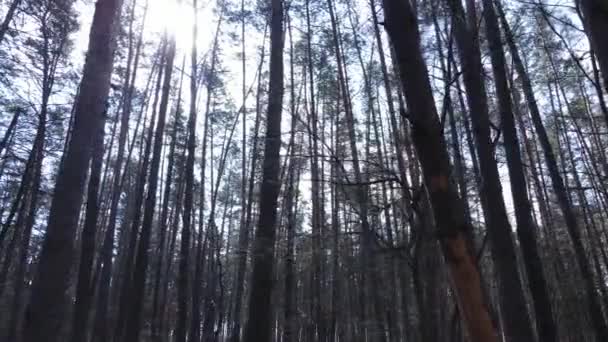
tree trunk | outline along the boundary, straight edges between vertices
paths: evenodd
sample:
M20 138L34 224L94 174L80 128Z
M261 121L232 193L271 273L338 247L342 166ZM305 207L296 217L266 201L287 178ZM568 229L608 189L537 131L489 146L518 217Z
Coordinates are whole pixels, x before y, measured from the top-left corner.
M407 2L392 0L384 0L386 29L393 45L399 69L401 84L411 110L410 118L414 142L422 167L439 235L442 250L452 278L452 284L460 313L471 341L478 342L498 341L498 337L483 298L480 277L476 262L466 246L465 231L472 229L462 211L463 204L450 180L450 166L446 147L434 102L427 70L421 52L417 22L411 7Z
M536 229L532 215L532 209L528 195L521 154L519 140L517 136L510 93L507 78L506 65L497 18L494 9L492 0L483 0L483 14L490 53L503 135L512 196L514 205L517 228L517 233L522 249L523 257L536 315L537 329L540 341L557 341L557 333L552 311L546 280L536 241Z
M251 291L248 316L244 340L249 342L270 341L272 309L270 305L270 297L272 289L274 249L276 231L277 199L280 187L279 181L281 134L281 124L283 93L283 4L282 0L272 0L271 5L270 37L271 45L270 53L271 57L270 66L269 100L267 111L267 123L263 169L260 197L260 209L258 225L256 229L253 254L253 268L251 282Z
M13 0L9 6L7 12L3 21L0 25L0 45L4 39L5 36L8 31L10 24L14 16L17 9L22 1L23 0Z
M487 97L484 83L480 52L476 33L467 25L463 8L461 3L455 0L448 0L447 3L452 13L455 37L463 67L463 76L473 127L480 164L480 170L483 177L481 192L481 196L487 205L487 227L489 240L492 246L492 253L497 273L501 307L504 319L504 331L507 336L523 341L534 341L534 336L517 267L514 241L511 230L502 193L502 189L490 134L490 124Z
M254 188L256 181L255 172L257 167L258 153L258 138L261 119L261 110L259 102L259 98L262 90L262 79L258 77L256 108L256 116L254 126L255 135L252 142L251 162L248 189L248 201L247 201L245 222L239 231L238 246L238 258L236 279L235 300L234 308L232 313L233 325L230 334L230 338L232 342L239 342L241 334L241 323L242 301L244 296L245 276L250 235L249 230L252 217ZM264 63L265 55L264 45L263 44L258 69L258 74L260 74Z
M10 122L5 132L2 140L0 140L0 156L4 150L8 147L8 143L13 135L16 126L19 118L21 114L24 111L20 108L16 109Z
M158 183L162 144L164 135L170 88L175 56L176 46L174 37L169 38L165 69L165 75L158 115L158 123L156 127L155 137L149 176L148 181L148 190L144 208L144 213L142 223L142 228L138 245L132 284L130 294L130 303L129 313L127 316L126 333L123 342L132 341L138 341L141 331L142 319L141 314L143 309L145 290L145 284L149 255L148 251L150 243L153 217L156 205Z
M560 174L552 147L542 121L531 83L514 41L512 33L501 6L498 2L497 8L507 43L513 59L515 69L520 77L532 120L542 148L549 173L558 203L565 219L568 232L573 244L576 257L585 285L585 293L596 335L596 342L608 340L608 329L602 313L600 302L594 286L592 273L588 259L584 249L577 220L568 197L564 182Z
M177 342L186 342L186 338L188 310L189 275L190 241L192 221L194 175L194 166L196 147L196 127L197 113L196 109L197 89L197 51L196 47L197 29L196 19L193 25L193 35L191 57L190 94L190 110L187 128L188 132L187 145L187 156L185 168L185 185L187 190L185 193L183 223L181 238L181 243L179 264L178 287L178 322L176 334L176 338ZM197 19L197 0L194 0L192 7ZM197 283L192 286L198 286Z
M606 91L608 91L608 43L605 36L608 31L608 4L603 0L578 0L577 4L582 10L584 27L592 47L599 62L600 69L602 74Z
M87 201L84 225L81 236L80 259L72 324L72 342L88 342L89 322L91 303L93 297L92 274L93 262L95 251L97 227L99 212L99 191L104 151L104 125L102 124L98 129L95 136L91 166L91 170L87 192Z
M62 340L62 323L67 321L68 302L66 297L74 251L74 240L86 177L88 164L92 154L92 142L97 131L102 124L103 114L109 89L113 63L114 39L114 30L122 2L121 0L98 0L92 23L87 57L85 62L80 91L75 104L75 121L72 135L65 158L57 177L53 199L51 206L46 234L40 255L40 261L32 288L31 297L26 316L24 342L32 342L44 340L50 342Z

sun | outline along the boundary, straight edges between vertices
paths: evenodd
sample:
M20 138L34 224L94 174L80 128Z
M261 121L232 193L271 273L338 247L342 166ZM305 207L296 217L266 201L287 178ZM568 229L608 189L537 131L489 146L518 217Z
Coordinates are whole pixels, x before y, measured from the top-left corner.
M185 46L185 44L191 44L192 34L192 27L194 19L194 12L189 4L184 3L184 1L172 0L154 0L149 3L147 23L146 22L147 31L151 33L161 33L166 30L170 34L174 35L177 41L179 46Z

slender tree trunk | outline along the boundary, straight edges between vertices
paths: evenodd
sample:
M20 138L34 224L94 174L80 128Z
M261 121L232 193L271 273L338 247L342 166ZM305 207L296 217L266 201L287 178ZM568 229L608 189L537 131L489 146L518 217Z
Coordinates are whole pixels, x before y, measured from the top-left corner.
M523 253L523 259L535 309L539 339L543 341L557 341L557 333L545 276L536 241L536 229L532 215L532 210L528 195L521 154L519 140L517 136L510 93L508 84L505 58L497 19L492 0L483 0L483 14L485 22L486 34L488 40L500 116L508 169L517 227L517 233Z
M271 58L270 65L269 101L267 111L267 122L263 168L260 198L260 209L258 225L256 230L253 254L253 266L248 318L244 341L250 342L265 341L270 341L272 309L270 305L270 298L272 287L274 255L274 248L276 231L277 199L280 187L279 180L281 133L281 124L283 93L283 4L282 0L272 0L271 5L270 39L271 43L270 54Z
M593 283L593 278L588 259L583 246L578 223L567 194L565 184L560 174L552 147L542 121L531 83L514 41L511 30L501 6L498 2L497 8L507 43L513 59L515 69L519 75L535 129L541 145L558 204L564 216L569 235L574 247L575 254L585 285L585 294L596 336L596 342L608 340L608 328L603 316L599 299Z
M452 13L455 37L463 67L463 77L472 120L474 135L480 163L480 170L483 175L481 194L487 205L487 229L497 273L501 307L504 319L504 333L508 336L523 341L534 341L534 336L529 315L527 311L522 285L517 267L515 247L503 197L501 185L491 139L487 97L483 78L480 52L476 33L467 24L464 11L461 3L455 0L447 0L448 4Z
M162 207L160 211L159 229L160 235L157 250L157 257L156 270L154 279L153 298L153 313L152 334L154 339L160 339L160 327L162 318L158 313L163 311L159 309L160 289L160 284L163 279L162 273L165 256L165 243L167 232L169 225L168 219L169 211L169 204L171 201L171 192L174 173L176 155L177 135L178 127L181 123L181 96L182 92L183 72L182 74L178 93L178 98L176 107L170 146L169 151Z
M197 89L197 50L196 46L197 42L197 27L196 20L194 20L191 59L190 92L190 110L188 123L187 154L185 169L185 185L187 190L185 194L183 224L181 238L181 244L179 266L178 293L178 323L176 335L178 342L186 342L186 337L188 310L188 292L189 276L190 240L192 223L193 195L194 175L194 166L196 147L196 127L197 113L196 109ZM192 7L197 19L197 0L194 0ZM192 286L199 286L196 283Z
M131 221L125 221L124 225L125 229L120 229L125 237L122 242L126 249L123 259L121 283L116 285L117 298L119 298L118 307L118 318L116 326L114 330L114 337L115 341L120 342L124 334L130 308L129 308L133 275L133 269L135 262L135 256L138 236L142 213L141 214L145 193L146 177L150 160L150 153L152 149L154 131L157 115L157 108L159 96L165 75L167 59L167 53L166 40L161 41L159 71L154 96L152 108L152 117L146 134L142 134L142 146L145 138L145 145L143 154L140 159L140 165L134 191L128 199L129 203L132 203L134 212ZM115 221L110 220L110 226Z
M171 81L174 64L176 46L174 37L169 38L165 69L165 76L159 110L158 122L156 130L149 176L148 181L148 190L146 199L142 224L142 228L138 245L132 284L130 293L131 303L127 317L126 332L123 342L138 341L141 332L143 303L145 292L145 284L149 255L148 251L150 243L153 217L156 203L162 144L165 128L166 119Z
M112 188L108 227L106 228L100 253L97 262L97 269L100 274L97 292L96 306L94 322L94 341L107 341L109 333L109 320L108 313L109 309L111 280L114 267L113 257L114 245L114 237L116 225L116 219L118 208L118 204L126 176L128 167L130 163L132 150L135 144L141 120L147 110L149 101L147 99L141 106L130 149L126 160L125 171L121 175L121 167L127 142L128 120L124 120L124 115L121 119L121 128L119 134L119 144L113 172ZM148 97L150 86L155 74L155 70L158 65L159 55L150 73L144 93L146 100ZM141 136L145 136L145 124L144 122ZM118 292L119 287L114 283L114 289ZM124 137L122 137L124 128ZM124 211L128 213L129 209Z
M258 137L261 120L261 110L259 102L259 97L261 96L262 86L261 78L258 76L256 115L254 126L255 135L252 142L251 162L248 189L248 198L246 210L245 224L241 226L239 233L238 246L238 259L235 289L235 305L232 313L233 321L233 325L230 338L232 342L236 342L240 341L241 331L241 323L242 301L244 296L245 276L250 235L249 230L252 218L254 188L256 181L255 172L257 168L258 152ZM265 55L264 45L263 44L258 69L258 75L260 74L264 63Z
M327 335L324 320L322 306L322 276L321 272L322 258L320 251L322 243L322 235L324 219L324 203L321 202L319 166L318 154L319 148L318 143L319 137L318 121L315 99L313 52L311 49L312 41L312 36L310 15L309 0L305 2L306 10L306 23L307 27L306 38L307 49L306 56L307 65L308 65L310 93L310 105L309 110L312 132L310 151L311 156L310 163L312 180L311 185L312 217L312 275L313 279L312 290L312 319L316 328L311 333L316 335L315 341L322 341L326 339Z
M12 137L19 118L21 114L24 111L20 108L16 109L10 122L5 132L3 137L0 141L0 156L4 150L8 148L8 144Z
M18 8L22 1L23 0L13 0L10 4L8 9L5 15L4 19L0 25L0 45L4 39L5 36L9 29L9 27L14 16Z

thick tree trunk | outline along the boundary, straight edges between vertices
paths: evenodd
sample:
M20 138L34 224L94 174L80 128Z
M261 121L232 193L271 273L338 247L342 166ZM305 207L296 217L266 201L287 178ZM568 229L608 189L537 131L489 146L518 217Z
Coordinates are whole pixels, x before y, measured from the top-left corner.
M72 342L88 342L89 322L91 303L94 294L92 285L93 265L93 261L95 252L97 227L99 212L99 195L104 149L104 126L102 123L95 135L93 155L91 165L91 170L87 192L87 201L84 225L81 237L80 256L80 260L76 290L76 295L72 320L72 334L71 338Z
M604 0L578 0L577 4L582 10L584 26L592 48L594 51L598 61L603 78L606 91L608 91L608 43L606 39L606 32L608 32L608 3Z
M74 128L67 152L57 178L46 234L40 255L40 261L32 288L30 303L26 314L24 342L42 341L61 341L63 322L67 321L68 302L66 297L74 251L74 240L86 177L88 164L92 154L92 141L103 120L103 114L109 89L113 63L114 39L114 32L122 2L121 0L98 0L93 18L87 57L85 62L80 91L76 99Z
M439 233L442 250L452 278L452 284L461 316L464 321L469 338L475 342L498 341L498 337L483 298L480 277L475 260L468 250L465 235L467 230L472 229L462 210L462 202L450 180L450 166L446 147L434 102L427 70L421 52L416 16L407 2L392 0L384 0L386 28L394 48L399 68L401 84L411 110L410 118L415 146L421 163L428 192Z

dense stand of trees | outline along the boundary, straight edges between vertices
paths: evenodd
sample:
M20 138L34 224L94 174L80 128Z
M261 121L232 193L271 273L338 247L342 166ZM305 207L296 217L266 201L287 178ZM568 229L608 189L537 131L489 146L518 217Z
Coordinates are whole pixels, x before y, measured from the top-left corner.
M0 340L13 342L240 341L598 341L608 341L608 53L608 4L603 0L546 1L494 0L270 0L265 2L177 0L9 0L0 2Z

